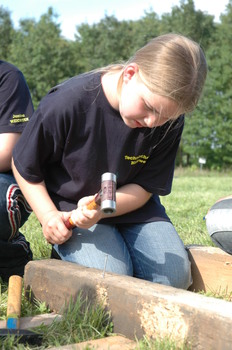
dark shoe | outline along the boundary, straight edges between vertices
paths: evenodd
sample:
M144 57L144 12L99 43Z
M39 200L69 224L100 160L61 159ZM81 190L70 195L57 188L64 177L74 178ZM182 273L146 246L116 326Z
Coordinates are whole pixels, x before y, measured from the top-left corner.
M20 232L18 237L14 238L12 241L8 242L0 240L0 276L3 281L7 281L11 275L15 275L24 276L24 269L26 264L33 259L33 255L30 248L30 244Z

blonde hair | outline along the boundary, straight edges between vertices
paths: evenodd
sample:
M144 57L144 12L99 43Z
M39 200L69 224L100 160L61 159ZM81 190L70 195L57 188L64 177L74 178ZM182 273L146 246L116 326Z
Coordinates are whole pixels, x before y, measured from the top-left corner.
M196 42L182 35L171 33L159 36L153 39L135 53L133 57L124 65L112 65L108 67L110 71L117 69L122 69L122 73L119 82L118 91L120 92L121 88L123 72L126 66L131 63L136 63L139 68L139 77L152 93L167 97L175 101L178 105L181 113L191 112L196 106L201 95L207 74L207 63L202 49Z

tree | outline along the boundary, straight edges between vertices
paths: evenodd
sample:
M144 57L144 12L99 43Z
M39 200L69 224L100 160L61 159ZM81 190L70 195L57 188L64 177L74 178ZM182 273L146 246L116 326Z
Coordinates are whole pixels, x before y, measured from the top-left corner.
M193 121L190 121L184 131L184 138L185 142L184 149L188 153L193 155L193 150L195 150L195 154L207 158L207 166L210 168L220 168L231 167L232 163L232 142L231 138L232 130L232 66L231 62L232 52L231 42L232 20L232 6L230 1L227 7L227 11L225 15L221 15L221 23L217 25L216 31L214 31L211 43L206 53L208 64L208 76L203 97Z
M173 6L171 12L162 15L160 28L162 32L176 32L190 37L197 42L206 50L210 44L212 36L216 28L213 20L213 16L205 14L200 10L195 10L194 0L187 0L187 3L183 0L180 3L180 7L176 6Z
M6 60L8 60L9 53L10 49L10 47L14 33L12 22L10 17L10 13L7 9L6 11L1 5L0 8L0 55L1 59Z
M57 17L52 8L49 8L47 13L42 15L38 23L31 19L21 20L20 23L20 27L15 36L12 42L10 59L14 63L22 70L27 80L32 96L35 107L36 107L43 96L49 91L51 87L75 74L75 70L76 66L73 55L73 51L70 43L61 37L60 25L55 22Z
M117 62L127 60L133 51L135 35L133 21L119 21L113 16L108 16L106 15L99 23L91 25L86 24L82 24L77 27L77 34L75 35L77 47L76 54L77 52L77 58L82 66L83 71L87 71L90 70Z
M162 33L160 29L160 20L157 14L151 9L148 11L144 11L144 16L139 20L133 22L133 28L134 26L133 33L134 51L135 51L143 46L149 41Z

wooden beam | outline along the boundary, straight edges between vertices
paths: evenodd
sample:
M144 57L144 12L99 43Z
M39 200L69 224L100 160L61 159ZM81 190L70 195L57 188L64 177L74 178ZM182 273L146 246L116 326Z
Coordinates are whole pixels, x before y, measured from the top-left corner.
M177 342L190 342L193 349L203 349L232 350L232 344L231 330L232 326L232 303L201 295L191 292L149 282L130 277L107 273L103 274L100 270L87 268L63 261L49 259L29 262L26 266L24 278L25 290L31 290L33 296L47 304L51 310L59 313L71 296L74 300L80 292L87 296L92 303L100 302L111 311L115 334L122 334L130 339L140 339L145 335L151 338L162 338L169 337Z
M21 317L19 321L19 329L29 329L42 325L50 325L52 322L57 321L61 321L62 317L61 315L53 313L47 313L49 314L44 314L28 317ZM6 328L6 320L1 320L0 323L0 329Z
M49 350L83 350L87 349L110 350L132 350L137 348L138 350L136 342L122 336L112 336L106 338L94 340L83 342L76 344L67 345L53 348L49 348Z
M220 249L215 247L211 247L197 246L192 245L187 247L191 263L192 271L193 283L189 289L189 290L198 292L201 291L207 292L211 292L215 295L229 295L232 291L232 256L226 253Z

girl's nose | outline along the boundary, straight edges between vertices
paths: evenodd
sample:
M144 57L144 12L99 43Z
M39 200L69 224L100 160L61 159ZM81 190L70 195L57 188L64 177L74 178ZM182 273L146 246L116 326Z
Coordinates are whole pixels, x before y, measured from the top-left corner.
M154 115L152 114L150 114L144 118L144 122L148 128L153 128L155 125L155 120L156 122L155 118L156 119Z

